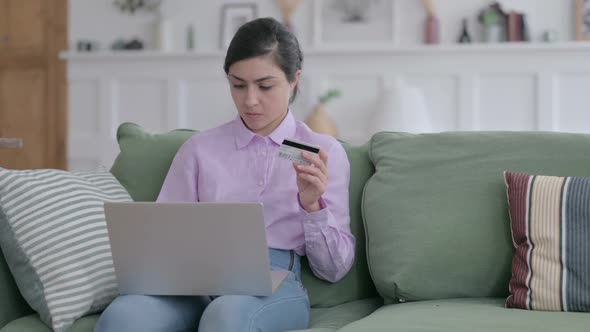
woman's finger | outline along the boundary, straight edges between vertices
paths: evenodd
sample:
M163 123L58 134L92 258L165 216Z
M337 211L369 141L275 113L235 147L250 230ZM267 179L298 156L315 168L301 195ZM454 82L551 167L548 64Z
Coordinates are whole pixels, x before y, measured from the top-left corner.
M307 182L315 187L317 191L322 192L322 194L325 190L325 187L323 182L317 177L306 173L299 173L299 177L303 180L307 181Z
M311 163L316 167L320 169L323 173L327 175L327 167L321 156L322 154L322 150L320 150L320 155L312 153L305 151L302 153L303 157ZM324 157L327 161L327 157L324 152Z
M317 177L324 183L328 182L327 181L327 175L322 172L319 168L313 166L297 165L296 164L295 168L298 173L304 173L312 175Z

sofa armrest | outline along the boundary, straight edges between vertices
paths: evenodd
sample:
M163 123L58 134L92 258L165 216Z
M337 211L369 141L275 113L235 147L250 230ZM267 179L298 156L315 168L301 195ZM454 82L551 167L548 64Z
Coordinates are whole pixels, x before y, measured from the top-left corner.
M6 263L3 253L0 250L0 329L15 319L29 315L34 311L30 308L21 295L17 287L13 277Z

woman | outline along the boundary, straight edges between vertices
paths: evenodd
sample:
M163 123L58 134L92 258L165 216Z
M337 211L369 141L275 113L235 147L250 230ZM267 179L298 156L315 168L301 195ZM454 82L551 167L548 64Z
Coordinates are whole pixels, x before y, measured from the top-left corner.
M232 40L227 52L224 68L230 85L230 91L238 112L236 119L219 127L194 135L180 148L171 166L158 198L158 202L262 202L272 269L290 270L289 276L272 296L265 297L243 296L220 296L212 300L208 297L146 296L127 295L118 297L105 311L96 326L96 331L184 331L197 330L203 332L270 331L286 331L306 328L309 322L309 299L301 281L299 256L306 254L314 275L332 282L338 281L349 271L354 258L354 240L349 227L348 197L349 163L343 147L333 138L312 132L304 123L295 120L288 107L295 97L301 72L302 56L297 39L282 25L271 17L252 21L242 26ZM320 154L303 154L312 165L302 166L275 157L282 140L291 138L321 147Z

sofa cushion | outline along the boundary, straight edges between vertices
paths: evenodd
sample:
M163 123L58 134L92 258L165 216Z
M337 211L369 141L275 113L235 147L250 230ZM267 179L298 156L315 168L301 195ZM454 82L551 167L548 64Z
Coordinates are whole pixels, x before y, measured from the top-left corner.
M333 332L350 323L367 316L381 306L384 302L379 298L372 298L352 302L330 308L320 308L311 310L311 319L309 329L300 332ZM16 320L7 325L4 329L0 328L0 332L51 332L51 329L41 322L38 315L31 315ZM97 321L100 315L90 315L77 320L68 332L92 332Z
M177 130L161 134L150 134L136 124L126 123L119 127L117 135L121 151L112 167L111 171L129 192L135 200L154 201L157 197L170 165L177 151L184 142L196 132L188 130ZM303 282L308 290L312 307L328 307L360 299L376 296L376 291L369 274L366 259L364 240L364 232L360 209L361 197L365 182L373 172L373 168L368 158L368 146L354 147L343 144L349 158L351 166L350 195L351 229L356 238L356 260L351 270L340 282L332 284L321 280L313 275L307 263L302 264L303 268L302 275Z
M380 298L370 298L351 302L328 308L315 308L311 310L311 315L310 326L308 330L292 331L293 332L329 332L336 331L348 324L363 318L367 316L383 305L383 300Z
M302 264L303 269L302 278L303 283L308 290L312 307L330 307L351 301L373 297L377 294L369 273L366 258L366 252L364 230L361 211L361 200L364 186L369 177L374 173L374 169L368 157L368 145L354 146L342 143L349 159L351 177L349 187L349 202L351 231L356 240L355 255L355 261L349 273L337 283L330 283L316 278L311 271L307 263Z
M504 308L504 298L491 299L487 298L473 298L471 299L456 299L401 303L384 306L365 318L346 326L338 332L380 332L384 331L393 332L459 332L463 331L468 332L474 331L483 332L511 332L515 331L524 332L550 331L571 332L587 331L590 324L590 315L582 313L548 312L517 310Z
M9 170L0 168L0 244L9 267L23 296L44 322L58 332L67 330L78 317L103 310L118 294L103 207L104 201L123 202L132 201L126 191L107 170L93 172L73 173L57 170Z
M0 330L0 332L51 332L53 331L41 321L38 315L29 315L13 321ZM67 332L93 332L95 324L99 317L99 314L79 318Z
M507 307L534 310L557 311L590 311L590 218L590 177L571 177L537 176L521 173L505 172L513 240L516 250L512 267L512 278L510 282L510 295L507 301Z
M397 133L379 133L371 139L370 156L376 168L376 172L367 183L363 203L363 210L366 228L369 268L378 291L390 303L401 300L421 300L472 297L507 297L513 252L503 172L509 170L539 174L582 176L590 175L590 135L535 132L456 132L418 135Z

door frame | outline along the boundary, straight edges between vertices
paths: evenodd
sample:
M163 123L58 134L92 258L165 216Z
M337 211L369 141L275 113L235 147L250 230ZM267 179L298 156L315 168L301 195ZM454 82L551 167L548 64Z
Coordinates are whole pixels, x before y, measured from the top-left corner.
M67 119L68 115L67 90L67 69L65 61L60 58L60 52L68 50L68 4L69 0L53 0L53 5L49 5L48 12L47 28L48 34L47 46L48 58L48 74L47 79L48 105L49 114L48 118L48 154L49 158L48 163L52 168L63 169L67 169Z

